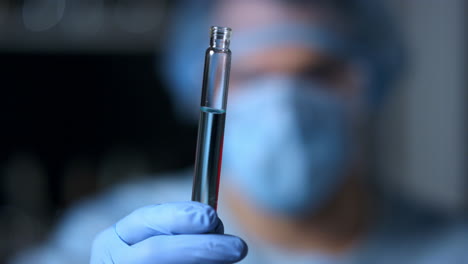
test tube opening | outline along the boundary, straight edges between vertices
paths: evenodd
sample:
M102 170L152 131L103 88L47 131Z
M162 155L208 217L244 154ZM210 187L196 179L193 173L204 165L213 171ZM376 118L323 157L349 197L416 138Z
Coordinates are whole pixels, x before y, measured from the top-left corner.
M229 48L232 29L228 27L212 26L210 29L210 43L211 47L218 49L227 49Z

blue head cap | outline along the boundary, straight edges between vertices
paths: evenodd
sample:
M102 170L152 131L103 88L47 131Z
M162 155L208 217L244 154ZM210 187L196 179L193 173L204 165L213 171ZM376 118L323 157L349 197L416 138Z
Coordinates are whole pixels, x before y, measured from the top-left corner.
M376 107L380 104L402 68L402 43L381 1L375 0L304 0L300 1L291 1L287 3L299 4L314 3L328 5L338 12L348 22L351 29L346 36L318 26L294 23L279 20L276 24L263 30L261 34L257 31L253 34L248 31L240 32L233 28L233 38L231 44L234 64L236 56L252 51L261 44L262 48L266 44L276 45L283 41L287 41L310 45L336 56L352 59L360 63L369 73L368 86L368 98L371 105ZM204 57L204 53L208 45L208 31L213 22L212 7L216 1L210 0L201 0L197 1L182 1L176 9L169 31L170 35L167 42L163 69L169 85L169 92L172 98L176 113L182 120L193 121L198 117L198 109L200 101Z

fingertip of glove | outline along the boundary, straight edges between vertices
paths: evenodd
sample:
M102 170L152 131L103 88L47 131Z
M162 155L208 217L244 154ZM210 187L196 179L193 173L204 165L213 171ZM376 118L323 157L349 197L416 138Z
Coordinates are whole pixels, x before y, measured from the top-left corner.
M207 228L207 232L215 228L219 225L219 220L216 211L211 207L205 204L200 203L196 202L192 202L192 206L190 209L189 207L184 211L190 214L191 214L193 222Z
M239 253L235 256L236 260L234 261L239 261L243 259L247 256L248 252L248 246L245 241L238 237L234 237L236 242L235 243L235 248L237 249L237 253Z
M241 259L244 259L248 254L249 249L247 243L243 240L241 238L241 240L243 247L242 253L241 255Z
M240 238L235 236L229 235L212 235L206 238L206 244L207 250L213 254L217 253L220 254L228 260L234 262L240 261L242 259L247 255L248 248L246 243Z

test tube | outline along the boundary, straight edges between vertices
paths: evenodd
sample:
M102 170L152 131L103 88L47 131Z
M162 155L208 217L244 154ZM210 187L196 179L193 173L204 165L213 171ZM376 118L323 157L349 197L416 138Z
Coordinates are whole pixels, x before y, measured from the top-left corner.
M217 206L221 167L224 133L228 89L231 61L231 52L229 48L231 33L231 29L227 27L220 27L214 26L210 28L210 45L206 51L201 100L200 114L196 152L194 176L192 194L192 200L207 204L211 206L216 210Z

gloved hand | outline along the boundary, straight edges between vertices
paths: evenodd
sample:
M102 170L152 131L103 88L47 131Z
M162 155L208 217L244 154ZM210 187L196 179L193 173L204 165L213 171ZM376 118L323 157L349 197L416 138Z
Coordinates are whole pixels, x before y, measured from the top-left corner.
M247 255L247 246L244 241L237 237L223 234L224 228L214 209L207 205L196 202L176 202L149 206L138 209L115 224L98 234L93 243L91 258L91 264L113 263L118 264L124 263L143 264L190 263L233 263L239 261Z

